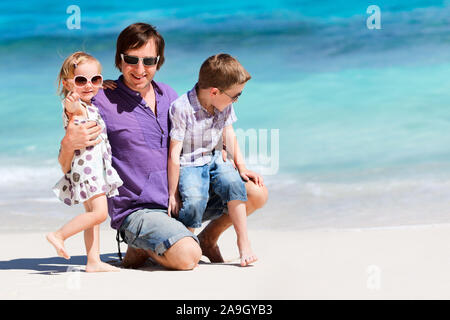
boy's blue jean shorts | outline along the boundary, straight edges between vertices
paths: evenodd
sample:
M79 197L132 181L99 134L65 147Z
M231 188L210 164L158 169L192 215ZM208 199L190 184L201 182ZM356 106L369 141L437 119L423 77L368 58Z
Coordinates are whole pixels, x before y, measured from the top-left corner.
M180 221L168 216L167 209L142 209L132 213L125 218L119 230L124 241L131 247L154 251L157 255L161 255L175 243L184 237L191 237L199 243L198 238L183 225ZM203 221L213 220L221 216L222 214L227 212L227 208L223 204L222 199L216 195L212 195L208 201L207 207L203 215Z
M222 201L222 206L226 207L228 202L234 200L247 201L247 196L245 184L237 170L232 165L230 161L224 163L221 151L215 151L210 162L202 166L186 166L180 168L179 191L181 198L182 206L179 212L178 218L186 227L195 228L200 227L204 218L204 214L208 206L208 200L215 196L219 196Z

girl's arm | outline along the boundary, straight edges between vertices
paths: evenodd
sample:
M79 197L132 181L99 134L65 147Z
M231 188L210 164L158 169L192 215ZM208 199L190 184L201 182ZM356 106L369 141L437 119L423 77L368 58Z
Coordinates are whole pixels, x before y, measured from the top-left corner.
M260 186L264 186L263 177L258 174L247 169L245 164L245 160L242 154L232 125L229 125L224 128L223 133L223 142L227 152L230 154L242 178L246 181L251 180Z
M172 139L170 141L168 163L168 176L169 192L169 196L168 215L172 217L172 213L177 216L181 205L181 201L179 195L178 188L180 169L180 156L183 144L183 142Z

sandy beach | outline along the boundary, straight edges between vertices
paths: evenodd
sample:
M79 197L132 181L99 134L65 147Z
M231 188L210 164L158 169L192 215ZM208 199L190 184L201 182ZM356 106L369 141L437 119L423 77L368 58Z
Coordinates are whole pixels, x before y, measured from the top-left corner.
M378 229L283 231L250 230L252 245L260 260L252 266L245 268L238 267L234 230L228 230L219 241L224 258L229 262L222 264L211 264L204 256L198 267L191 271L169 271L149 262L138 270L124 269L117 273L99 273L93 274L84 272L85 255L82 233L66 241L66 247L72 256L70 260L59 258L44 237L44 233L1 233L0 240L2 247L0 254L0 299L214 299L435 299L450 299L450 224L439 225L411 226ZM102 227L101 244L102 260L117 264L118 260L114 230ZM126 252L126 245L122 243L122 251Z

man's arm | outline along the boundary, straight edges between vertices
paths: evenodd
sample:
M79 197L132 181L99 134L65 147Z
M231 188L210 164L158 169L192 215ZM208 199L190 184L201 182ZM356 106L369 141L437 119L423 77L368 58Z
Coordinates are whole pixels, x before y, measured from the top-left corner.
M169 198L168 215L171 216L173 212L177 216L181 205L178 191L178 187L180 170L180 156L182 148L183 142L171 139L169 148L168 167L168 174L169 194Z
M75 119L73 118L69 120L68 125L66 129L66 133L61 142L60 152L58 158L61 168L64 174L68 172L70 169L75 150L85 149L86 147L95 145L102 140L96 137L101 133L102 129L95 121L89 121L84 124L76 125L73 120Z

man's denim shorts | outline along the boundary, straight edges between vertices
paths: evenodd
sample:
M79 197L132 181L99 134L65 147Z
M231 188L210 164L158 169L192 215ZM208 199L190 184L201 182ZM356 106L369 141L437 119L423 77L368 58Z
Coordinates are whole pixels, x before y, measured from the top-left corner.
M201 226L208 203L209 199L214 196L219 196L222 201L222 205L226 206L228 202L234 200L247 201L247 196L245 184L238 172L232 165L230 161L224 163L221 152L215 151L213 156L210 162L202 166L185 166L180 168L179 189L182 205L177 219L182 222L186 227L197 228Z
M199 242L198 238L183 225L180 221L168 216L167 209L142 209L132 213L125 218L119 230L124 242L133 247L153 251L159 255L163 255L165 251L171 247L176 242L184 237L191 237ZM222 214L227 212L226 206L224 206L220 197L216 195L212 195L208 202L207 207L203 216L203 221L213 220L221 216Z

